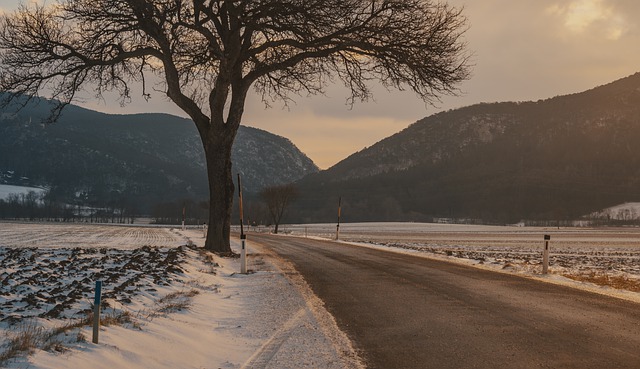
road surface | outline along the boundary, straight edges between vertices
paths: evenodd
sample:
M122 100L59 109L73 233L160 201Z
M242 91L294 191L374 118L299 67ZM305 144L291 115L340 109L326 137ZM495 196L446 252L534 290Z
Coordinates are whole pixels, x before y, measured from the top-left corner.
M524 278L413 256L331 242L299 238L251 234L251 242L260 243L292 262L336 319L337 323L353 341L369 368L432 368L436 369L455 368L574 368L579 369L640 368L640 305L630 302Z

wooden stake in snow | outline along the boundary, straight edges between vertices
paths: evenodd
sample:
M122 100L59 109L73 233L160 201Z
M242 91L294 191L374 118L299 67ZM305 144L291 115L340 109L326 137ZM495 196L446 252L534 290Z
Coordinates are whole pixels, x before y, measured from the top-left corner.
M241 271L242 275L247 273L246 250L246 235L244 234L243 221L243 200L242 193L241 178L238 172L238 182L239 204L240 224L241 236L240 234L241 242Z
M548 274L549 260L549 247L550 235L544 235L544 241L543 262L543 269L542 273L544 274Z
M100 317L101 293L101 289L102 281L96 281L94 304L93 328L93 336L92 341L94 344L98 344L99 337Z

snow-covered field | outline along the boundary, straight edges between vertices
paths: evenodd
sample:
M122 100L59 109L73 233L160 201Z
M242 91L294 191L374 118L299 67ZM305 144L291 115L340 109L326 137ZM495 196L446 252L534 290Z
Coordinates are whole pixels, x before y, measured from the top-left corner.
M0 361L13 349L18 354L0 364L10 368L275 368L357 368L362 366L349 341L291 265L249 241L249 267L254 273L240 275L238 260L214 257L200 249L204 242L202 230L194 229L182 231L177 228L118 226L87 224L0 223ZM453 261L575 286L640 302L640 260L640 228L603 229L499 227L409 223L361 223L340 225L340 241ZM91 344L91 328L87 323L92 304L94 281L103 280L103 319L107 325L101 328L99 345ZM284 234L335 239L336 224L282 226ZM540 276L544 234L551 235L551 276Z
M22 194L26 194L31 191L33 191L39 194L45 190L39 188L19 186L0 184L0 200L7 199L10 194L15 194L19 195Z
M350 223L340 225L340 241L356 243L383 248L417 253L423 255L472 264L480 267L538 277L542 271L542 256L544 245L544 235L550 235L550 275L546 279L567 282L571 280L581 282L575 286L592 289L597 284L599 291L640 301L640 228L570 228L464 225L420 223ZM285 234L336 239L336 224L281 225Z
M154 227L112 225L106 224L102 225L77 223L7 223L0 223L0 246L46 248L66 248L87 247L96 249L101 248L132 249L144 246L163 247L175 247L186 244L187 240L185 236L178 233L177 229Z
M250 245L249 267L254 273L239 275L239 260L214 257L200 250L204 242L202 231L122 226L0 223L0 362L0 367L17 368L323 368L357 368L362 366L350 343L301 278L297 277L288 263ZM103 280L103 322L98 345L91 343L92 331L88 324L96 279Z

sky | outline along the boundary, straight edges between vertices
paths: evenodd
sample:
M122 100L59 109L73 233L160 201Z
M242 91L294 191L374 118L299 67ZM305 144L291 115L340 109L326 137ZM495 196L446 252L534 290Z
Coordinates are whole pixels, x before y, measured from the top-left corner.
M285 107L275 102L268 110L256 95L248 97L242 124L263 129L288 138L313 160L322 169L328 168L346 157L399 131L418 120L438 112L483 102L538 100L583 91L640 72L640 2L632 0L449 0L448 4L464 8L463 13L467 18L469 27L464 36L472 57L472 74L470 79L458 85L461 91L458 96L445 96L433 106L426 104L409 91L388 91L380 86L373 86L375 100L350 107L346 104L347 90L338 85L329 87L324 96L294 96L295 103ZM123 109L116 100L85 100L80 105L96 110L113 113L163 112L186 116L160 93L155 93L149 102L134 95L134 101ZM15 9L20 0L0 0L0 11Z

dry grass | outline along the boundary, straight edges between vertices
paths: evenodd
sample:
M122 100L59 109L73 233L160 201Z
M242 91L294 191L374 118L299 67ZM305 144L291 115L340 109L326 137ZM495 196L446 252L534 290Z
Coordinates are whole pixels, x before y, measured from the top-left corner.
M36 349L40 349L48 351L65 352L68 348L61 336L72 330L77 329L86 325L86 319L70 322L66 324L52 329L46 329L38 324L34 321L26 321L21 324L16 326L14 331L8 333L8 340L3 346L0 355L0 366L4 365L10 360L20 356L32 354ZM78 330L75 337L75 342L84 342L86 337Z
M11 334L4 350L0 355L0 365L4 365L9 360L23 354L29 354L42 345L46 338L45 330L34 322L28 321L18 325L16 331Z
M159 306L157 311L161 313L167 313L176 312L188 309L191 303L192 298L200 293L198 290L194 289L183 291L177 291L169 294L161 298L157 302Z
M29 320L15 326L13 331L7 333L8 338L6 343L0 349L0 367L4 366L9 361L20 356L30 355L38 349L53 352L65 352L69 350L69 344L86 342L86 337L80 329L93 323L93 311L91 310L81 319L68 321L61 325L48 330L39 325L34 320ZM101 315L101 325L105 326L114 325L129 325L140 330L140 324L137 323L129 312L112 310L111 312ZM69 335L71 331L76 331L70 338Z
M613 276L603 273L591 272L587 274L563 274L563 276L581 282L587 282L602 286L611 287L617 289L635 292L640 292L640 280L636 279L633 279L623 275L619 276Z

